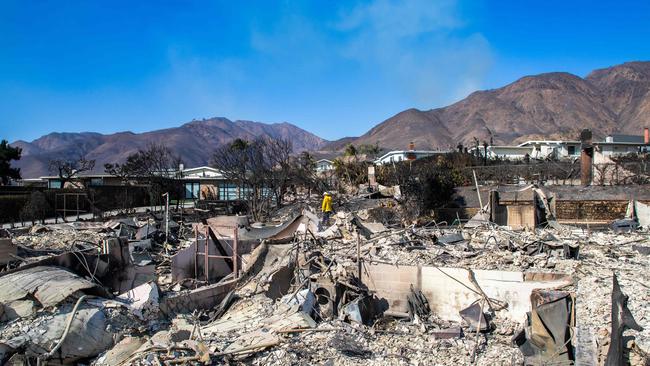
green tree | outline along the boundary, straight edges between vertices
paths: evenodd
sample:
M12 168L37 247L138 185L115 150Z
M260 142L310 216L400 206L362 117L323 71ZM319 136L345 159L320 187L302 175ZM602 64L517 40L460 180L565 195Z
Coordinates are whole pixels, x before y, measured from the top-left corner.
M0 184L4 185L8 184L10 179L20 179L20 168L11 168L11 160L19 160L21 157L21 148L9 146L8 141L3 139L0 143Z
M350 144L346 146L344 154L346 156L356 156L358 152L356 147L352 144Z
M372 157L376 157L380 154L381 150L381 149L378 144L378 143L373 144L363 144L359 146L358 151L361 154L365 154L368 156Z

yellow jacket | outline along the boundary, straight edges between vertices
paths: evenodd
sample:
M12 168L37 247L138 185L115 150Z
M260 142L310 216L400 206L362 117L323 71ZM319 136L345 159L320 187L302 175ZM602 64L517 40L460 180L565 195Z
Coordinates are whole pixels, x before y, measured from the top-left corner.
M322 212L331 212L332 210L332 199L330 195L326 195L323 199L322 204Z

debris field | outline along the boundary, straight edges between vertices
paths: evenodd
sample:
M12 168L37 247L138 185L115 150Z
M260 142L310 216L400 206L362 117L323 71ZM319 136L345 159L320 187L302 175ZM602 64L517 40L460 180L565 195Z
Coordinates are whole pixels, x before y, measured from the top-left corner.
M96 221L41 225L1 232L0 244L0 364L21 365L175 365L247 364L256 365L620 365L649 365L650 342L650 240L644 218L629 216L639 224L623 230L621 225L598 229L560 225L546 205L546 222L534 228L516 228L492 222L488 205L468 222L441 223L433 220L407 221L399 201L392 197L340 196L329 224L322 226L318 200L306 199L278 209L266 223L251 223L246 216L213 216L198 208L170 212L168 222L162 212L118 216Z

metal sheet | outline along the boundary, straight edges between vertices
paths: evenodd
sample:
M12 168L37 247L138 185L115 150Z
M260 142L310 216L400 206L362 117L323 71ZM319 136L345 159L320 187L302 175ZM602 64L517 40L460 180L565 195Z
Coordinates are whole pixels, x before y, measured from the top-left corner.
M64 269L57 267L51 267L39 266L12 273L2 277L0 284L0 302L5 303L23 299L32 296L45 307L55 306L75 292L82 290L96 290L89 293L105 294L97 285L78 276Z

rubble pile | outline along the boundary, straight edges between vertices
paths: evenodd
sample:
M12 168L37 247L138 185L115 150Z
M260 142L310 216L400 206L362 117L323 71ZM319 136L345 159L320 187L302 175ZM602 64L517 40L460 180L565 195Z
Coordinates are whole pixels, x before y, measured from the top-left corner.
M30 249L50 251L55 250L68 250L76 244L91 243L93 245L101 240L103 236L99 228L94 230L79 230L71 224L61 224L59 225L35 225L24 235L19 235L14 238L14 243Z
M514 229L480 218L466 223L412 222L392 193L388 198L369 194L341 199L329 224L320 222L318 201L295 202L276 211L267 223L250 223L245 216L208 216L188 210L172 214L170 220L152 213L93 222L36 225L28 230L10 232L9 238L0 241L0 363L19 364L167 365L180 364L273 364L380 365L389 364L446 365L469 364L485 365L610 364L620 359L633 365L647 364L650 347L649 235L639 227L627 232L570 227L551 221L536 228Z

